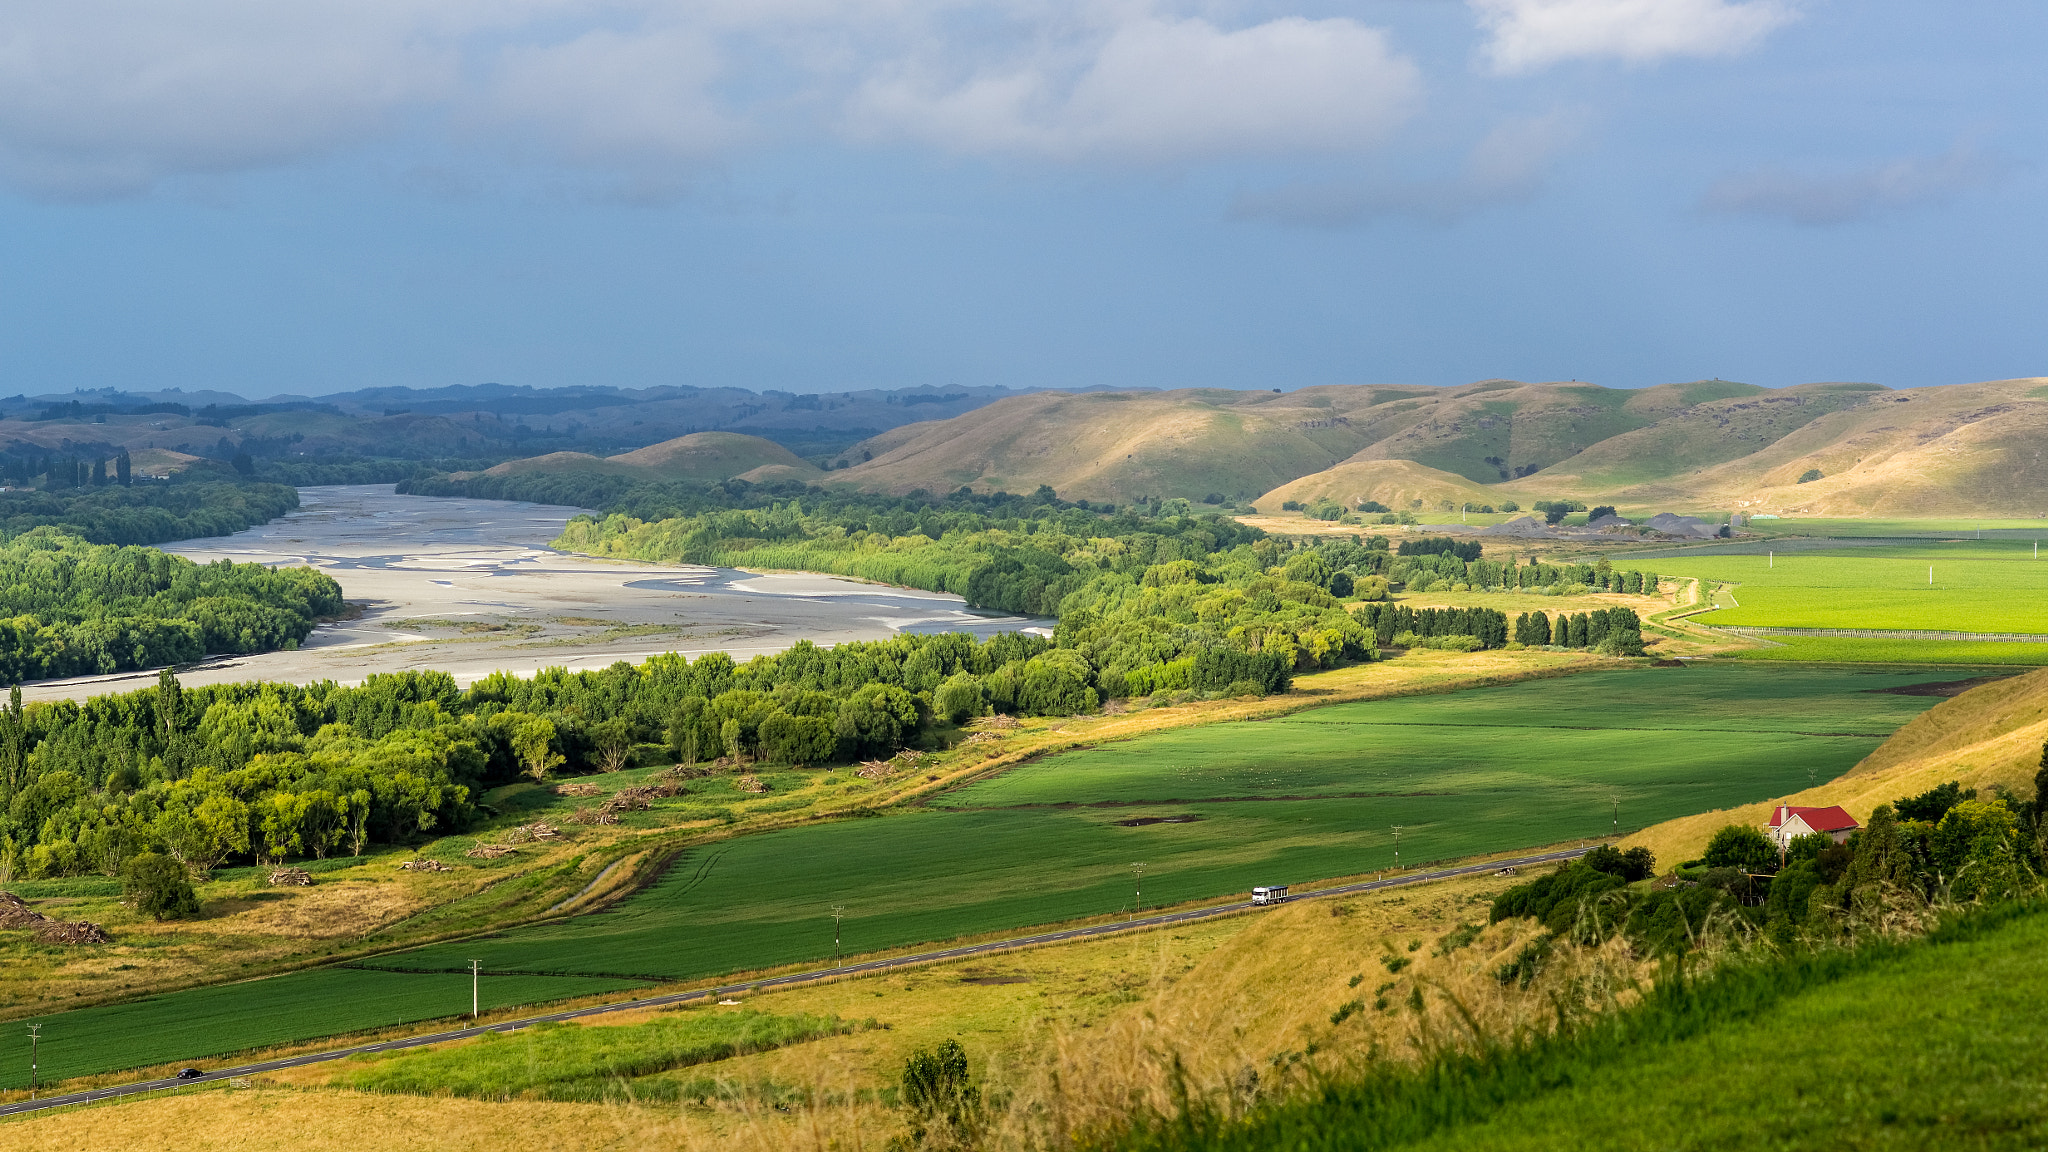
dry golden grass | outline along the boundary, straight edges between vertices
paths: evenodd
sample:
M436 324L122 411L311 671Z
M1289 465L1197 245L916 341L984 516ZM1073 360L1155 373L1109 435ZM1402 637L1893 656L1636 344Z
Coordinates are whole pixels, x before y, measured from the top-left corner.
M1701 813L1655 825L1625 839L1622 846L1646 846L1667 866L1699 856L1714 831L1731 822L1763 826L1776 805L1840 806L1861 822L1877 807L1952 780L1983 790L2000 784L2029 799L2048 735L2048 669L1976 687L1919 715L1844 775L1812 788L1743 807Z
M829 1013L888 1026L684 1070L675 1075L716 1078L730 1087L730 1099L716 1106L558 1104L376 1096L330 1087L334 1064L265 1076L254 1089L208 1091L17 1121L4 1131L19 1145L83 1150L163 1146L194 1149L485 1148L881 1149L902 1127L902 1115L873 1102L875 1090L893 1087L906 1055L951 1037L968 1049L975 1076L1003 1104L990 1118L995 1147L1037 1147L1128 1115L1132 1108L1168 1109L1178 1074L1197 1090L1240 1105L1294 1085L1310 1067L1409 1059L1468 1040L1473 1024L1491 1036L1548 1025L1552 993L1567 989L1590 1006L1628 993L1634 966L1624 955L1597 955L1563 961L1528 991L1504 987L1491 974L1529 934L1525 925L1496 925L1467 947L1438 955L1438 940L1461 924L1482 924L1492 895L1515 880L1483 876L1349 898L1300 902L1250 915L750 996L746 1007L776 1013ZM771 1103L794 1089L811 1103L780 1112ZM589 1022L590 1028L645 1019L636 1013ZM1360 1003L1340 1024L1329 1017L1353 999Z

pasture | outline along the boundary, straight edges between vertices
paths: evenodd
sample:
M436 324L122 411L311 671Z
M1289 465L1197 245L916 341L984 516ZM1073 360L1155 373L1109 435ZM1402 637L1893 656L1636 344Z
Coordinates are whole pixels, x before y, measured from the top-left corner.
M1953 641L1822 636L1775 635L1768 637L1773 645L1729 654L1744 661L1769 661L1898 664L2006 666L2015 667L2048 665L2048 642Z
M327 967L254 981L184 990L135 1001L41 1017L40 1065L42 1083L114 1070L193 1060L230 1052L466 1014L471 1005L470 977L438 974L433 976ZM484 1010L588 996L640 987L637 982L576 977L497 975L479 981L479 999ZM0 1036L0 1089L20 1090L29 1087L27 1035L15 1024Z
M384 1025L431 1000L443 1015L466 1008L468 959L485 964L485 984L506 1004L531 979L534 1000L832 958L834 906L844 906L843 949L847 955L1130 911L1141 893L1145 907L1241 894L1252 886L1370 873L1394 864L1396 826L1404 865L1605 835L1618 799L1623 829L1797 790L1840 774L1937 698L1884 691L1955 674L1757 665L1607 671L1446 694L1335 705L1276 718L1183 729L1049 757L944 794L928 807L715 841L689 848L658 883L603 912L373 959L386 974L331 969L44 1018L46 1038L86 1023L93 1039L71 1050L63 1076L182 1059ZM342 989L381 978L418 991L398 1014ZM144 1048L121 1041L163 1033Z
M844 905L843 946L850 953L1132 910L1141 886L1145 906L1231 895L1261 884L1367 873L1393 866L1395 825L1406 865L1605 834L1618 798L1625 829L1774 794L1842 773L1900 725L1936 700L1881 691L1946 675L1730 666L1607 672L1448 694L1338 705L1268 720L1212 724L1052 756L944 794L924 809L722 840L691 849L660 883L609 911L457 945L431 946L375 961L391 967L456 970L472 955L493 969L670 979L830 958L833 905Z
M2015 540L1928 540L1833 548L1808 546L1789 551L1759 544L1744 546L1745 555L1719 548L1707 553L1659 556L1655 561L1616 561L1622 565L1655 563L1662 570L1733 584L1733 606L1693 618L1707 625L2048 633L2048 555L2037 559L2033 542Z

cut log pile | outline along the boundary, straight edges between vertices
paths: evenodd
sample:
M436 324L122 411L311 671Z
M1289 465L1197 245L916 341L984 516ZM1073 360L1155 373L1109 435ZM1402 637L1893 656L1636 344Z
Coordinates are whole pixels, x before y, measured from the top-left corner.
M273 870L269 875L268 881L271 886L311 886L314 880L307 869L288 867Z
M562 838L562 833L554 825L544 822L536 822L531 824L518 826L504 833L503 843L512 844L558 840Z
M104 929L95 923L83 921L71 922L55 921L36 911L20 898L11 893L0 892L0 929L33 929L36 942L60 944L84 944L107 943L110 939Z
M862 778L872 780L882 779L894 774L895 766L892 762L879 760L862 761L855 773Z

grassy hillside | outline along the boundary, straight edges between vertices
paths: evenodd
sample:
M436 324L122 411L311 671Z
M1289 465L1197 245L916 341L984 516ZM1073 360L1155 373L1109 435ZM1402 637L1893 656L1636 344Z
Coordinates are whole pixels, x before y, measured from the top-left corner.
M1805 789L1752 804L1698 814L1653 826L1624 840L1624 846L1647 845L1660 860L1673 862L1697 857L1714 831L1730 822L1763 825L1774 805L1841 806L1859 820L1866 820L1876 807L1956 779L1966 788L2010 787L2023 797L2029 795L2048 735L2048 669L1969 687L1970 681L1958 679L1954 685L1964 690L1907 723L1848 772ZM1882 692L1885 687L1872 678L1872 689Z
M1457 475L1405 460L1351 460L1282 485L1260 496L1254 503L1260 512L1270 514L1280 511L1286 502L1295 501L1307 505L1326 498L1355 509L1364 501L1374 501L1391 508L1406 510L1419 500L1423 508L1436 509L1442 501L1469 502L1476 507L1506 498L1501 493Z
M595 473L633 479L718 481L732 478L812 480L822 475L821 471L777 443L758 437L726 432L707 432L691 434L611 457L600 457L578 452L559 452L501 463L485 471L486 476L508 476L547 473Z
M1063 497L1117 502L1147 497L1299 499L1320 496L1380 500L1520 500L1565 496L1657 511L1733 508L1849 515L1968 514L1990 510L2030 516L2048 508L2048 468L2037 445L2048 439L2048 393L2036 379L1893 391L1873 384L1817 383L1777 391L1717 379L1628 391L1587 384L1493 380L1457 387L1325 386L1284 393L1206 389L1148 393L1042 394L1006 399L952 419L896 428L849 449L835 481L886 492L1055 488Z

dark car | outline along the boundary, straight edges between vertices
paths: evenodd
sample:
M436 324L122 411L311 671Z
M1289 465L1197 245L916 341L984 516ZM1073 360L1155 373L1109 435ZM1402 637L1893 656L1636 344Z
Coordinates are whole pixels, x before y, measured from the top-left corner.
M196 1068L188 1068L179 1071L173 1078L179 1080L187 1080L199 1078L203 1075L202 1071Z

